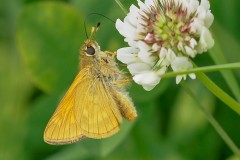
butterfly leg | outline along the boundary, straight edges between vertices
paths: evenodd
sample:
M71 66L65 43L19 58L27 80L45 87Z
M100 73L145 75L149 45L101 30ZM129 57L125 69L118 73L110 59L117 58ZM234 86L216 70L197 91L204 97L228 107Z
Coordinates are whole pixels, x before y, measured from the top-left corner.
M108 55L112 55L110 56L115 57L117 56L117 52L106 51L104 52Z
M117 86L121 86L125 85L125 84L133 81L132 77L128 77L130 78L123 79L112 83Z

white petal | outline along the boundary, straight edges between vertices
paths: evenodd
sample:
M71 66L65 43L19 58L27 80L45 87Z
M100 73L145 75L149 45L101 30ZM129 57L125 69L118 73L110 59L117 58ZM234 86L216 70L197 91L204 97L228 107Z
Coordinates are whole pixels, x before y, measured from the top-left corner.
M205 21L204 22L207 28L209 28L212 24L214 20L214 16L213 15L209 10L206 14Z
M124 41L128 43L129 46L137 48L137 46L136 43L137 45L136 41L135 41L131 38L125 38Z
M191 48L187 46L185 46L185 48L187 55L188 55L193 58L195 57L197 53L196 52L196 51Z
M193 38L191 38L190 42L190 46L191 48L195 48L196 44L197 46L197 41Z
M161 77L162 74L163 76L166 72L168 68L169 67L164 66L162 67L155 73Z
M198 46L200 50L199 49L200 54L202 52L206 52L206 51L214 46L214 41L210 32L206 27L203 27L199 42L199 46Z
M152 72L147 72L136 75L133 78L133 80L137 83L143 86L145 90L149 91L150 90L154 88L160 81L161 79L155 72L151 71Z
M141 50L139 51L149 51L151 48L149 45L142 41L138 41L137 43L137 47Z
M151 91L155 86L156 85L143 85L142 87L147 91Z
M120 34L124 36L124 37L128 37L129 38L135 39L136 35L137 35L136 30L136 28L135 28L130 24L127 22L126 23L121 21L120 19L117 19L116 23L116 27Z
M190 69L194 67L193 66L191 62L190 63L187 57L176 57L174 61L172 61L171 66L173 70L173 71L177 72L178 71L185 71Z
M168 48L168 52L166 57L170 64L176 57L176 55L173 50L169 49Z
M154 0L145 0L145 5L150 8L153 6L154 6Z
M122 62L126 64L129 64L134 63L138 61L137 55L135 53L139 52L138 51L138 49L131 47L124 47L126 48L121 48L117 50L117 59Z
M155 52L159 51L160 47L157 43L154 43L152 46L152 51Z
M189 74L188 74L191 79L196 79L196 75L193 73Z
M199 4L203 7L204 7L205 10L209 10L210 8L210 4L208 0L201 0L201 4Z
M166 57L167 53L167 49L163 47L162 47L159 54L159 58L162 59Z
M191 30L190 28L190 32L195 34L200 35L203 25L204 27L204 22L200 19L198 18L194 18L194 21L190 24Z
M205 6L199 6L197 12L198 18L202 20L204 20L206 16L207 10L203 7Z
M191 62L190 63L187 57L176 57L176 58L171 64L171 68L172 66L173 71L177 72L180 71L185 71L193 68L193 66ZM186 80L187 76L186 74L182 75L178 75L176 78L176 84L179 84L180 83L182 79ZM197 78L196 77L195 74L192 73L188 75L193 79Z
M130 23L136 27L137 26L139 22L138 23L139 10L136 6L132 4L130 7L129 20Z
M151 52L144 51L140 51L138 54L138 56L141 60L143 62L148 64L152 66L155 64L157 57L152 55L151 56Z
M183 43L180 41L177 46L179 51L183 51L184 53L185 49L184 51Z
M140 6L140 10L144 11L148 10L147 6L141 1L140 0L136 0L138 1L139 8ZM144 12L143 11L143 13L144 13Z
M186 1L185 3L187 10L188 15L189 15L195 12L199 6L199 2L196 0L189 0L191 1Z
M127 66L129 67L127 67L131 74L134 75L138 74L151 70L151 67L148 65L144 63L134 63L129 65Z
M181 81L183 77L182 75L178 75L176 78L176 84L179 84Z

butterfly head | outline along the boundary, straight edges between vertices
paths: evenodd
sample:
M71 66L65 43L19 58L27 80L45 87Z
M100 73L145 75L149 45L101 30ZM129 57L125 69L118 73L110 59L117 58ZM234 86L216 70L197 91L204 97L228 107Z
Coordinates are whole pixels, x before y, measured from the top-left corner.
M96 54L96 53L100 52L100 47L97 42L91 39L87 39L82 47L82 49L81 49L84 54L84 55L89 56L95 56Z
M93 27L92 26L91 33L90 37L87 36L88 39L85 42L82 48L82 52L87 56L93 56L100 51L100 47L97 42L93 40L95 38L93 38L95 34L98 31L100 24L99 22L96 27L97 28Z

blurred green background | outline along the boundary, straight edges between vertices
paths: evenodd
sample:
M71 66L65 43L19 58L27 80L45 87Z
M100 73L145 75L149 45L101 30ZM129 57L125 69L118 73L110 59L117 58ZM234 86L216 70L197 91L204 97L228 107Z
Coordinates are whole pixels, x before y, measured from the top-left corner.
M175 79L163 79L160 84L151 92L144 91L141 87L134 84L129 88L130 94L137 108L139 116L135 123L124 122L119 133L107 139L101 140L86 139L74 144L62 146L52 146L43 142L43 134L46 124L64 93L71 83L78 70L79 49L85 39L83 24L84 17L90 13L95 12L103 14L114 20L125 16L114 0L101 1L97 0L68 0L62 1L24 0L0 0L0 124L0 160L39 160L43 159L56 160L76 160L80 159L93 160L97 159L112 160L125 159L160 160L200 160L204 159L215 160L224 160L232 156L232 152L217 134L195 103L188 95L181 86L175 85ZM215 18L212 29L217 45L207 54L199 55L194 61L200 66L218 64L230 62L236 62L240 60L240 22L239 16L240 0L211 0L211 8ZM238 146L240 146L240 117L212 95L200 82L196 80L186 82L201 102L209 109ZM123 37L120 36L112 23L99 16L90 16L88 20L88 29L99 22L103 23L96 37L103 50L115 50L128 45L123 42ZM211 73L207 75L229 94L240 100L239 88L232 85L240 80L240 75L238 71ZM128 7L137 1L122 0L123 4Z

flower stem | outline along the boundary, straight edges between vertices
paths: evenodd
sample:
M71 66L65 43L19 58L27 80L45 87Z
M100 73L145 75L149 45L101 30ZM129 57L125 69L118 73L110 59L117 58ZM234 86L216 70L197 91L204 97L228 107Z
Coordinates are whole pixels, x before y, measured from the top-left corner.
M194 73L211 72L222 70L239 69L240 69L240 63L230 63L228 64L216 65L212 66L202 67L194 68L189 70L178 72L170 72L160 76L163 78L165 78L174 77L178 75L180 75Z
M192 73L196 73L197 77L205 86L207 88L217 97L234 111L240 115L240 104L234 99L225 92L212 81L202 72L209 72L223 70L229 69L233 69L240 68L240 63L235 63L219 65L204 67L198 67L193 63L195 67L194 69L189 70L182 72L172 72L161 75L162 78L173 77L179 75Z
M188 93L200 108L204 113L207 119L214 128L216 131L229 147L233 152L236 156L240 157L240 151L236 145L229 136L224 130L221 126L215 119L209 111L199 102L197 97L194 94L189 88L186 84L182 83L181 83L186 92Z
M124 13L126 16L127 14L127 10L126 9L120 1L121 0L115 0L115 1Z

